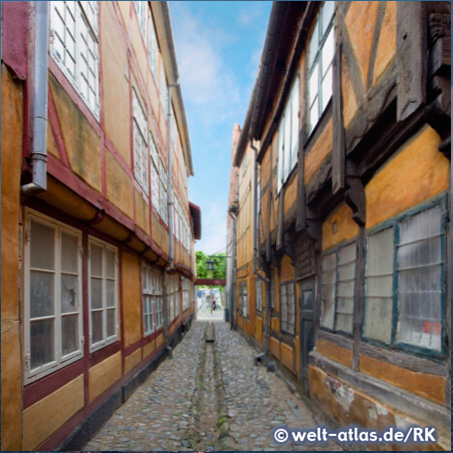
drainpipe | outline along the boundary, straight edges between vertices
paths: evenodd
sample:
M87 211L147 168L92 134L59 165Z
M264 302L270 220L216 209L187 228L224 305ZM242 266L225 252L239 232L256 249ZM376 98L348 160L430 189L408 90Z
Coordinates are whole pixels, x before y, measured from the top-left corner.
M265 282L266 294L265 328L264 334L265 338L264 347L264 354L268 355L268 330L270 310L270 298L271 294L270 283L270 279L261 275L258 271L257 265L258 253L258 225L257 200L258 196L257 191L258 191L257 178L258 167L257 156L258 150L254 145L252 140L250 140L250 146L254 152L254 183L255 187L254 192L254 201L253 205L254 209L254 232L253 236L254 240L253 255L253 259L254 273L257 278Z
M168 317L169 313L168 306L168 275L174 268L174 256L173 213L173 207L172 176L172 169L171 126L172 113L171 102L171 89L175 87L179 87L179 79L176 82L168 85L167 112L167 122L168 140L167 147L168 159L167 182L169 227L170 249L169 253L170 255L170 261L164 272L164 292L165 298L164 309L165 307L164 316L164 329L165 345L170 357L172 357L172 351L169 344L169 321Z
M31 78L31 116L30 120L31 142L31 150L32 182L21 187L21 193L24 195L42 192L47 189L47 123L48 77L48 60L49 6L47 1L34 2L35 22L34 32L32 44L33 48L32 54L33 54Z

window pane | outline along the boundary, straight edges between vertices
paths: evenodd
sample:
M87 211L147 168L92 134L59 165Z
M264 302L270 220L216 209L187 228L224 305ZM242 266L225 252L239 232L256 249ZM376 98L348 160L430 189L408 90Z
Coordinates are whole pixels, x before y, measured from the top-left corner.
M310 132L313 130L317 123L319 118L318 102L318 98L316 98L312 106L309 111L309 118L310 122L309 126Z
M55 229L51 227L32 221L31 224L31 234L30 251L31 267L41 269L52 270L55 268L54 261L54 253Z
M309 70L310 70L312 66L318 50L319 40L319 27L318 22L317 22L313 31L312 37L311 37L309 45Z
M78 240L77 236L72 235L62 231L61 236L61 261L62 271L67 272L78 273L78 259L79 255L78 250Z
M299 107L300 103L299 94L299 79L297 76L294 86L291 101L291 118L292 122L291 129L291 148L292 146L291 156L292 168L296 164L298 157L299 131Z
M316 64L309 78L309 106L313 106L312 105L318 93L318 83L319 71L318 64Z
M114 279L115 277L116 257L115 253L112 251L108 249L107 248L105 252L106 254L106 262L107 272L106 274L107 278L111 278Z
M102 279L95 278L91 278L91 308L93 309L102 308L103 304L102 297Z
M78 319L78 315L73 315L69 316L64 316L62 319L62 350L63 356L75 351L79 350L79 340Z
M365 308L365 312L364 333L366 337L381 341L385 343L390 343L391 339L392 319L392 310L393 302L391 298L381 297L367 297Z
M91 275L94 276L102 276L102 248L94 244L91 244Z
M101 311L96 311L91 313L91 319L92 339L92 343L95 343L103 340L103 312Z
M350 333L352 332L353 324L353 315L351 314L337 313L336 326L336 330L339 330L345 332Z
M114 280L106 280L107 303L107 307L114 307L116 306L116 302L115 287L116 284Z
M33 369L51 362L55 361L54 348L54 319L47 319L49 320L32 321L30 325L30 348L31 362L30 367Z
M115 309L111 309L107 310L107 337L115 336L116 332L116 321L115 317L116 311Z
M30 276L30 314L31 318L49 316L54 314L54 274L35 271L31 271Z
M62 313L69 313L77 311L79 308L79 303L78 286L79 280L77 276L69 275L62 274L61 279L61 309Z
M336 253L331 254L323 257L322 262L322 304L321 325L328 328L333 329L334 325L335 297L336 267Z
M322 75L324 76L332 62L334 57L335 48L334 39L334 27L330 31L326 41L322 49Z
M332 94L332 64L329 68L327 73L324 78L322 82L322 111L324 111L331 98Z

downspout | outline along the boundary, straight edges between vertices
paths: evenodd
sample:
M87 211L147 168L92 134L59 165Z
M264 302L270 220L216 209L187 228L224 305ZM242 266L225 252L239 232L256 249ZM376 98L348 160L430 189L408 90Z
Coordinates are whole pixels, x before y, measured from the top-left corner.
M265 339L264 344L264 354L268 355L268 330L270 310L270 298L271 294L270 283L270 279L261 275L258 271L257 265L258 253L258 215L256 207L257 207L257 192L258 188L257 181L258 165L257 158L258 150L254 145L252 140L250 140L250 146L254 152L254 183L255 187L254 192L254 201L253 205L254 209L254 231L253 236L254 240L253 253L253 261L254 273L257 278L265 282L266 294L265 328L264 335Z
M42 192L47 189L47 149L48 85L48 58L49 6L47 1L34 2L35 14L35 23L33 40L32 44L33 48L33 56L31 78L31 116L30 120L31 142L31 150L32 182L21 187L21 193L24 195Z
M168 206L169 229L170 251L169 250L170 257L170 261L164 272L164 289L165 301L164 306L165 310L164 315L164 330L165 346L169 354L170 359L172 356L172 352L169 343L169 322L168 315L169 317L168 302L168 274L174 270L174 259L173 210L172 175L172 149L171 145L172 141L171 132L171 121L172 117L171 98L171 89L175 87L179 87L179 81L168 85L167 112L167 122L168 140L167 144L168 162L167 178Z

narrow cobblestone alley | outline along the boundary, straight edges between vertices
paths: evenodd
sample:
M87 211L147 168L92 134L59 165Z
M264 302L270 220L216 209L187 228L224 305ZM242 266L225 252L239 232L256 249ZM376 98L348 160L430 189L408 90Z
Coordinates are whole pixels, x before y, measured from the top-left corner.
M229 325L223 322L197 321L180 344L175 348L172 359L167 359L110 419L93 439L86 445L85 450L126 450L130 451L147 450L306 450L306 446L277 445L271 438L272 429L280 425L297 428L314 426L315 422L310 411L300 399L291 393L284 382L275 374L253 364L253 357L256 353L239 334L230 330ZM311 446L312 450L339 450L335 443L327 447Z

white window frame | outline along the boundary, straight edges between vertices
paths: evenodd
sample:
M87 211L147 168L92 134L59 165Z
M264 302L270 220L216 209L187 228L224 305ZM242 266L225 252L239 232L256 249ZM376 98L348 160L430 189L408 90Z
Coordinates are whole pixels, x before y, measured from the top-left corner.
M156 31L151 11L149 8L148 13L149 32L148 43L148 49L149 59L151 70L157 85L158 73L158 61L159 49Z
M156 329L155 308L155 289L154 287L155 283L154 270L148 265L142 262L142 295L143 315L143 319L144 337L148 336L154 333ZM147 315L151 321L151 327L147 330L146 321ZM147 303L149 301L151 306Z
M183 312L190 308L190 280L184 277L182 277L182 282L183 302Z
M134 166L134 172L135 178L147 195L149 195L149 172L148 168L149 164L149 151L146 115L139 97L139 96L134 88L132 89L133 105L133 132Z
M293 170L298 160L299 135L300 125L300 79L298 73L292 83L289 96L287 101L279 123L278 136L278 150L277 173L277 193L279 193L281 188Z
M159 171L160 181L160 205L159 210L160 216L163 222L168 226L168 197L167 178L167 174L166 169L163 163L162 159L160 159Z
M164 322L163 317L163 287L162 274L157 270L153 268L153 275L154 281L153 285L154 289L155 305L154 303L155 313L155 327L156 331L162 328Z
M90 343L90 352L98 350L118 340L119 325L118 318L118 285L119 281L118 272L118 249L111 245L92 236L89 236L88 247L89 258L88 261L88 283L89 305L89 321ZM92 276L91 267L91 248L92 244L102 248L102 308L92 308L91 285L91 280ZM115 283L115 305L107 307L107 299L106 280L111 280L106 275L106 250L113 252L115 256L115 275L114 279ZM103 339L95 343L92 342L93 337L92 312L95 311L102 311L103 321ZM107 337L107 311L114 309L115 311L115 334Z
M296 289L294 281L289 282L282 282L280 285L280 327L281 331L290 335L294 336L296 331ZM289 288L292 290L289 293Z
M308 132L310 135L318 123L332 96L333 88L333 57L335 49L334 22L335 24L335 2L331 1L325 1L320 10L308 45L308 58L307 89L307 102ZM325 56L328 51L328 42L331 38L332 49L331 50L332 58L327 61L323 61ZM325 17L325 13L332 7L334 8L331 17ZM310 89L311 79L317 88L315 93ZM311 111L316 109L316 120L312 121ZM331 90L325 93L323 91L326 87ZM328 24L323 23L328 20Z
M163 63L163 59L161 59L161 64L160 85L160 94L163 111L166 117L168 114L168 98L169 94L164 65ZM167 121L167 118L165 118L165 121Z
M255 303L256 311L261 312L263 311L263 298L262 283L261 279L257 278L255 280Z
M99 6L97 1L60 2L52 1L50 6L51 10L50 31L51 29L50 52L53 59L62 71L98 121L100 112L99 87L99 51L98 32ZM74 35L71 40L74 44L73 58L69 57L74 63L74 71L66 61L68 49L67 34L72 35L67 26L67 14L74 18ZM64 36L60 38L60 34L56 29L57 15L61 18L64 25ZM64 53L62 57L57 50L56 41L61 42ZM85 63L89 74L85 74L82 70ZM69 5L73 7L73 15L70 11ZM86 54L82 52L85 47ZM86 47L82 41L86 42ZM93 100L89 92L93 95Z
M83 357L83 346L84 342L83 329L82 256L82 233L78 230L35 211L27 209L25 215L25 235L24 312L25 370L24 379L25 383L30 383L63 367ZM54 315L32 318L35 320L54 319L54 343L53 347L54 357L53 361L31 370L31 337L30 333L32 320L31 315L30 284L32 267L31 266L31 224L32 220L55 230L54 241L54 283L53 287L54 295ZM77 290L79 298L79 307L76 312L61 314L61 300L55 296L61 295L61 274L70 274L61 270L61 232L72 235L77 237L78 247L77 274L70 273L78 276ZM62 349L62 318L66 315L73 315L78 314L79 349L63 356ZM51 272L53 271L37 268L41 272Z

